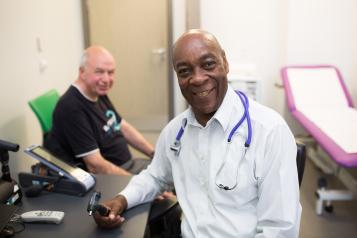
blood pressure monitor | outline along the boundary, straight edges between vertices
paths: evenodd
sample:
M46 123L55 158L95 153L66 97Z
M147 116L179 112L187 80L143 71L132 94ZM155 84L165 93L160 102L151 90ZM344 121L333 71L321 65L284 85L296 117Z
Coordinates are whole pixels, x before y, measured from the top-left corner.
M95 180L94 176L80 168L71 165L67 163L56 157L40 145L34 145L25 149L25 153L29 155L33 158L39 161L51 169L55 171L60 175L68 179L69 181L77 183L82 187L85 192L90 190L95 184Z

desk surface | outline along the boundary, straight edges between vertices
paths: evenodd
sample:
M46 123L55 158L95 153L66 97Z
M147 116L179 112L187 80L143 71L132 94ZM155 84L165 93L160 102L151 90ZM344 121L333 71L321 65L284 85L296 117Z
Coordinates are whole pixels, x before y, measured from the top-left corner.
M16 234L16 238L28 237L39 237L44 238L48 237L55 238L59 238L64 237L69 238L73 237L77 238L84 237L88 238L95 237L118 237L123 238L128 237L132 238L144 236L146 226L150 208L150 203L141 205L127 211L122 215L127 219L119 228L108 230L99 229L92 217L89 216L86 210L88 202L93 191L91 191L83 197L79 197L56 193L44 193L38 197L34 198L23 197L22 205L18 211L18 214L32 210L56 210L65 212L65 217L61 224L57 225L53 224L26 224L26 228L23 232ZM111 198L124 188L130 179L129 177L106 175L98 175L95 190L101 192L103 201Z

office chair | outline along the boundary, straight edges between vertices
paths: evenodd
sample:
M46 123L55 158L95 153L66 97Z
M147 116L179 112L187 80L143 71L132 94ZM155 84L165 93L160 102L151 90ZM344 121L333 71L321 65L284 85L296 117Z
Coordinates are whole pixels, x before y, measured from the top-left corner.
M304 144L298 141L297 142L297 157L296 155L297 168L298 174L299 186L301 186L302 181L304 172L306 156L306 149Z
M28 103L31 108L37 117L40 123L43 135L43 140L45 139L52 126L52 115L57 102L58 102L59 98L60 97L58 92L54 89L53 89L29 101Z

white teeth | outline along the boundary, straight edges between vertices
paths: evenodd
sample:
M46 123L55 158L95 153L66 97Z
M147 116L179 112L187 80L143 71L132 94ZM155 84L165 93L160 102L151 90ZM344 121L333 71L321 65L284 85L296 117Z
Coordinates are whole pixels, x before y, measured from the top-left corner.
M196 94L200 97L203 97L208 95L209 94L209 90L206 90L208 91L204 91Z

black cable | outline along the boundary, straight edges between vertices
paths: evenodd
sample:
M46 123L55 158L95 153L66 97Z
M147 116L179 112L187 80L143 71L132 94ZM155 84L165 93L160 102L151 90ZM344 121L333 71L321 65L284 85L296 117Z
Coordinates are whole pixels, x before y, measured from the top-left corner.
M6 226L11 228L15 234L20 233L25 230L25 224L22 220L20 215L16 214L15 213Z

